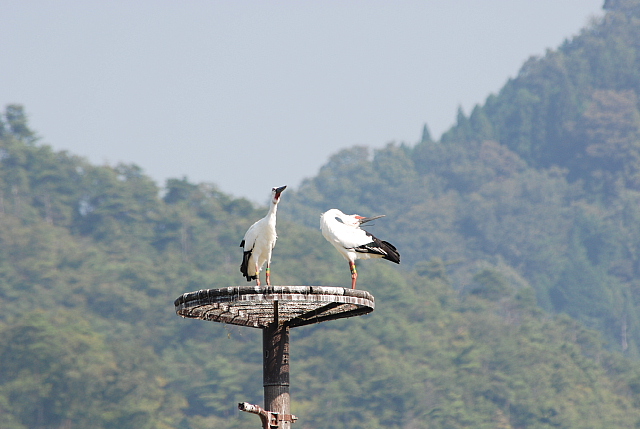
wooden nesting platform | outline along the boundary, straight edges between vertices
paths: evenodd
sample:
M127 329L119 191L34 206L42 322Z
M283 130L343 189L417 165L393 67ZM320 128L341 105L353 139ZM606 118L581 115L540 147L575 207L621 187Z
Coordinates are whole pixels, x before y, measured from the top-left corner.
M295 327L366 314L374 310L374 297L367 291L325 286L235 286L223 288L202 290L183 294L174 301L176 313L183 317L260 328L266 328L275 322L290 327Z

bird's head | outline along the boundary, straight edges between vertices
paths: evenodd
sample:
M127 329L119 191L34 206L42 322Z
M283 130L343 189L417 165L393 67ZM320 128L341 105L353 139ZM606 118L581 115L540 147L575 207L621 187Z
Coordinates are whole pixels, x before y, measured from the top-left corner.
M272 202L275 204L277 204L279 200L281 194L286 188L286 186L282 186L277 188L272 188Z
M354 227L358 227L363 224L372 220L380 218L386 215L382 215L371 217L364 217L356 214L350 215L345 214L337 209L331 209L322 215L328 219L335 219L337 222Z

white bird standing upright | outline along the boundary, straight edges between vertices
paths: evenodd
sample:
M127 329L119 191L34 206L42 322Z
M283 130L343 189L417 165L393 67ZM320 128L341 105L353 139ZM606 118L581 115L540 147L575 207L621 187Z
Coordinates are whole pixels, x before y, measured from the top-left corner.
M277 207L280 197L286 186L271 189L272 196L268 213L265 217L255 222L247 231L240 245L244 250L242 263L240 269L241 272L248 282L255 278L256 285L260 287L260 279L259 274L265 262L267 263L266 270L266 284L271 286L270 277L270 267L272 252L277 239L276 226L276 217Z
M356 289L357 276L355 261L359 259L382 258L398 264L400 263L400 255L395 246L385 241L380 240L364 229L360 228L362 224L384 216L382 215L368 218L357 215L347 215L337 209L331 209L321 215L320 224L323 236L345 257L349 263L352 280L352 289Z

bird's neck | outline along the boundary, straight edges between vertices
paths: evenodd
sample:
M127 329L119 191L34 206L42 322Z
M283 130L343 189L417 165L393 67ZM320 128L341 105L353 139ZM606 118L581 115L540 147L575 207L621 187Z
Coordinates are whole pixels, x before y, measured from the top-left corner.
M269 210L267 214L267 217L275 218L277 211L277 203L272 202L270 205Z

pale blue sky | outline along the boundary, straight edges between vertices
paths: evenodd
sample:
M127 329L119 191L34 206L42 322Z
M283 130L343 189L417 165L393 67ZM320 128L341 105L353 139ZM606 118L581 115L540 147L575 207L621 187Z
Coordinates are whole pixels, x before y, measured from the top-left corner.
M272 186L288 185L295 188L303 178L314 176L330 155L347 146L366 145L377 149L392 141L415 144L426 122L435 139L453 124L458 106L467 111L500 89L530 55L541 55L579 32L592 17L601 15L602 0L472 0L346 1L43 1L3 0L0 4L0 107L13 103L24 104L32 126L47 145L86 157L95 164L136 163L162 186L166 178L187 176L191 182L214 182L222 191L264 204Z

